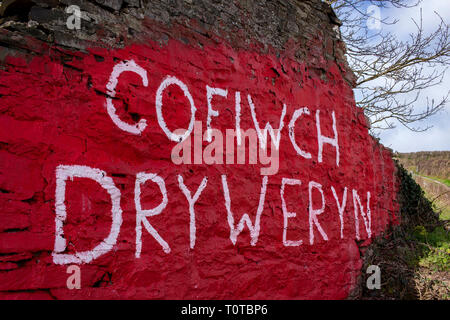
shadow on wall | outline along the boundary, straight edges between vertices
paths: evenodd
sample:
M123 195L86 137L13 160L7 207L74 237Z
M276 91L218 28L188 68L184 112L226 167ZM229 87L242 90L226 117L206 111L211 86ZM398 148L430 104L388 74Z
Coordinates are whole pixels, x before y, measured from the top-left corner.
M401 210L401 224L390 228L386 233L376 238L370 246L360 249L364 262L362 270L361 284L358 291L350 298L354 299L373 300L383 299L387 300L394 299L406 300L415 299L448 299L450 294L447 282L438 278L440 273L446 280L448 272L448 262L442 267L436 264L424 270L433 270L434 279L424 275L423 261L429 256L436 244L433 240L438 234L448 246L449 237L448 230L448 221L439 221L439 214L434 211L432 204L425 196L424 192L404 167L396 161L398 178L400 182L400 188L398 196L398 200ZM378 265L381 270L381 290L367 290L365 271L370 265Z

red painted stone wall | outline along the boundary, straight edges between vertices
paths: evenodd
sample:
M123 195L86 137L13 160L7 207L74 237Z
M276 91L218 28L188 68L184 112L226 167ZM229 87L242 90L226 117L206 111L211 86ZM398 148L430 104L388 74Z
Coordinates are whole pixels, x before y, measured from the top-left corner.
M323 52L310 55L323 70L322 78L308 61L299 61L288 47L280 57L270 52L262 53L253 47L239 48L226 41L205 43L200 47L172 39L163 44L150 40L129 44L120 49L92 47L85 52L71 53L72 59L66 60L66 50L59 46L41 46L42 55L5 55L0 72L0 299L28 298L217 299L344 299L357 286L362 264L359 247L397 222L395 169L390 153L370 137L362 111L356 108L351 88L342 75L341 66L322 57ZM174 76L186 85L196 108L195 119L201 122L204 134L208 115L207 86L227 90L227 97L214 96L212 104L220 116L212 117L211 126L223 133L236 127L236 92L240 92L240 125L243 130L255 127L248 100L249 94L254 104L256 117L262 129L268 123L278 129L284 103L287 107L280 139L278 171L274 175L261 176L262 164L173 164L170 153L176 145L161 129L155 107L158 88L167 76ZM109 193L92 179L77 177L66 180L65 203L67 215L62 228L66 251L60 252L55 246L57 232L56 171L60 165L85 166L102 170L120 192L121 223L115 225L120 230L109 249L90 262L79 263L81 273L81 289L69 290L66 286L68 265L54 256L90 251L109 235L112 224L112 205ZM143 225L141 257L136 257L136 176L142 172L155 174L163 179L167 193L167 204L160 214L146 218L171 249L168 254ZM122 131L107 113L108 82L115 66L131 59L145 71L148 81L147 87L137 73L125 72L120 75L113 103L121 120L129 124L145 119L147 125L140 135ZM162 114L169 130L187 127L191 118L190 102L178 86L172 85L162 92ZM223 179L227 181L235 227L246 212L254 227L258 208L261 204L260 229L252 236L246 223L234 244L231 238ZM143 210L155 208L164 200L158 185L149 180L141 186L140 202ZM189 202L180 187L179 174L193 197L204 177L208 181L194 206L195 222L195 244L191 243ZM318 109L322 136L333 138L333 111L338 138L339 160L337 165L337 148L327 143L323 145L323 158L320 163L316 115ZM297 153L289 136L289 124L296 110L307 107L309 111L296 119L294 136L299 148L312 155L309 159ZM322 204L319 188L307 189L311 182L319 183L324 196L324 211L315 218L310 209L320 209ZM283 239L286 211L297 214L287 219L286 240L303 242L294 246L287 246ZM284 178L301 180L301 185L286 185L283 196L280 189ZM348 191L341 225L339 212L345 187ZM264 179L267 183L263 201L259 200ZM334 198L332 187L336 190L339 206ZM357 204L358 195L364 214ZM210 144L204 140L202 150Z

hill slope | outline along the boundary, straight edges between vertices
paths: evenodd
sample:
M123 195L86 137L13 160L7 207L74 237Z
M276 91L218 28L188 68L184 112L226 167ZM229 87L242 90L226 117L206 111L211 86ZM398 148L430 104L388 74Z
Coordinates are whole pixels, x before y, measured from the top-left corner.
M443 215L441 218L446 220L450 218L450 151L436 151L432 152L402 153L397 153L396 157L399 161L408 171L412 172L415 180L424 190L430 200L434 202Z
M402 165L408 170L420 175L425 176L439 178L439 180L446 180L450 182L450 151L435 151L431 152L402 153L397 153L396 156L399 160Z

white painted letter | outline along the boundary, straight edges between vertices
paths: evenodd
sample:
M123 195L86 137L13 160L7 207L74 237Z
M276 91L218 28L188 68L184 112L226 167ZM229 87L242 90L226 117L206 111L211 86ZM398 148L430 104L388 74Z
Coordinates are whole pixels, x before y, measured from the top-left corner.
M170 253L170 248L166 241L164 241L158 233L148 221L146 217L154 216L160 214L166 206L168 202L168 199L164 180L159 176L150 172L149 174L141 172L136 175L135 192L136 220L136 252L135 254L136 258L139 258L141 253L142 245L141 234L142 236L142 223L147 230L157 241L162 247L165 253ZM151 209L143 210L141 207L140 197L141 193L141 185L145 183L148 179L154 182L159 186L163 199L161 203L156 207Z
M342 198L342 205L340 205L337 194L333 186L331 186L332 191L338 208L340 221L340 229L341 239L343 239L343 228L344 230L343 214L346 206L347 196L347 187L344 188L344 192Z
M321 133L320 118L319 113L320 115L320 110L316 110L316 121L318 145L318 162L321 163L322 161L323 144L326 143L333 145L336 149L336 165L339 166L339 156L340 156L339 152L338 135L336 127L335 111L332 111L332 117L333 121L332 128L333 126L334 137L333 139L328 137L323 136Z
M244 223L246 223L250 231L251 239L251 245L255 246L258 240L260 229L260 217L264 207L264 202L268 178L269 177L265 176L263 178L259 202L256 216L255 225L254 227L247 213L244 213L236 229L234 222L233 214L231 211L231 203L229 191L226 178L226 175L222 175L222 181L224 192L225 204L227 211L228 218L228 222L230 229L230 239L235 246L237 240L237 236L241 233L244 227Z
M55 224L56 226L54 252L52 254L54 264L75 264L88 263L111 250L116 243L122 222L122 211L120 207L120 199L121 195L120 191L115 185L112 179L106 175L104 171L86 166L72 165L59 165L56 170L56 182L55 203L56 213ZM86 178L91 179L97 182L107 191L111 198L112 207L111 211L112 215L112 223L110 233L100 244L90 251L86 251L72 254L62 254L66 249L66 240L64 236L63 226L67 215L65 201L66 181L69 179L73 180L74 177L79 178Z
M160 85L157 91L156 96L156 110L158 122L161 128L171 141L180 142L187 138L193 130L195 118L195 114L196 110L193 99L186 85L181 81L175 77L167 76ZM183 135L179 135L172 132L168 129L164 120L162 113L162 95L165 89L171 85L177 85L183 92L186 98L189 100L191 108L191 119L187 131Z
M301 185L301 181L297 179L282 178L282 182L281 189L280 193L282 202L282 209L284 218L283 237L283 242L284 246L298 246L302 244L303 242L302 240L294 241L290 240L286 240L288 224L288 218L292 218L297 216L295 212L288 212L287 210L286 203L284 197L285 184L292 185Z
M300 149L295 140L295 123L298 118L304 113L308 115L310 114L309 110L306 106L305 108L300 108L296 110L295 111L290 122L288 126L290 140L294 148L298 154L307 159L311 159L311 154Z
M106 86L108 97L106 98L107 106L107 111L112 120L118 127L124 131L134 134L141 134L147 125L145 119L142 119L136 124L131 125L122 121L116 113L116 109L113 104L112 99L116 95L115 89L118 83L118 79L121 73L127 71L133 72L138 74L142 79L143 85L147 88L148 84L147 74L145 70L139 66L132 60L128 61L121 62L115 65L111 74L109 81Z
M273 143L277 150L279 149L280 141L281 130L283 129L284 123L284 119L286 112L286 106L287 105L283 104L282 114L281 115L279 129L274 130L268 121L262 133L257 120L256 117L255 107L252 100L250 95L248 95L248 102L250 107L251 113L255 128L257 132L259 140L260 140L261 148L265 150L267 143L267 132L268 130L273 142Z
M357 205L358 203L359 207L364 223L368 237L371 238L371 221L370 200L370 192L367 192L367 213L364 212L363 207L361 203L361 201L355 189L353 189L353 202L354 206L355 224L356 236L357 240L360 240L359 227L358 211L358 207ZM367 215L367 220L366 218Z
M219 113L218 111L213 109L212 106L212 101L213 95L218 95L223 97L227 97L227 93L228 91L223 89L217 88L212 88L207 85L206 84L207 96L207 105L208 109L207 120L207 133L206 140L207 142L211 142L211 117L216 117L220 114Z
M322 189L322 185L316 182L310 180L309 185L309 216L310 238L310 244L312 245L314 242L314 237L313 224L316 226L324 240L328 241L328 238L326 234L320 225L318 221L317 216L324 212L325 207L325 203L324 194ZM313 209L312 206L312 189L315 188L321 193L322 201L322 205L320 209Z
M184 183L182 175L178 175L179 186L188 201L189 205L190 221L190 247L192 250L195 246L196 234L196 230L195 215L194 206L200 195L206 186L207 184L207 177L204 177L200 185L195 193L193 197L192 197L190 192Z

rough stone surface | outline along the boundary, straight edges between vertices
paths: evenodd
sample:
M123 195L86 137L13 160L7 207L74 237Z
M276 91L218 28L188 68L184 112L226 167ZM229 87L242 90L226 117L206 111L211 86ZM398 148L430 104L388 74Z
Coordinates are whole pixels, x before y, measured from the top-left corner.
M365 116L355 105L351 87L354 78L345 61L345 47L335 30L338 21L329 7L320 1L72 1L33 1L25 16L6 7L0 28L0 298L61 299L77 298L176 299L345 299L359 284L362 262L359 249L397 220L395 169L390 152L369 136ZM175 76L187 86L196 107L195 119L202 123L204 133L208 114L206 86L227 89L227 97L214 96L213 105L220 115L212 118L211 126L222 131L236 128L235 93L241 93L240 125L243 130L255 127L247 98L251 96L261 129L268 122L275 128L279 127L283 104L287 109L280 140L278 172L268 176L258 239L251 245L252 236L246 223L235 244L231 240L222 176L227 178L235 226L247 212L254 226L263 182L262 164L173 164L170 153L176 145L161 129L155 109L156 91L166 76ZM67 266L54 263L56 170L59 165L81 165L103 170L119 190L123 222L113 248L90 262L81 264L81 290L66 288ZM89 179L75 178L67 181L65 193L67 218L63 226L67 254L91 250L109 235L111 227L111 198L99 184ZM135 193L136 175L140 172L155 173L164 180L168 198L167 205L160 214L146 218L171 248L170 254L142 226L142 254L136 259L136 216ZM144 118L148 125L140 135L125 132L115 125L106 110L106 101L111 94L106 87L115 66L131 59L145 71L149 81L146 88L137 73L125 72L120 76L113 103L121 120L130 125ZM169 86L163 94L163 115L169 129L186 128L191 116L188 100L178 86ZM205 176L209 180L195 205L196 240L194 248L190 248L189 204L179 185L179 174L193 196ZM285 186L286 211L297 213L288 219L287 240L304 242L298 246L283 245L284 214L280 189L283 178L301 180L301 185ZM333 138L333 111L339 140L339 166L335 147L325 143L320 163L316 115L319 109L322 135ZM163 200L157 185L149 181L142 186L142 209L153 209ZM82 9L81 30L67 30L65 8L74 3ZM298 154L290 139L288 126L296 110L305 107L310 111L296 120L294 136L300 149L311 154L310 160ZM314 223L309 208L320 209L322 201L319 189L308 190L311 181L320 183L324 196L324 211ZM342 234L338 207L331 188L335 189L341 206L344 188L348 188ZM356 202L354 192L359 196L365 216ZM366 211L369 191L370 221ZM327 239L318 230L320 224Z

